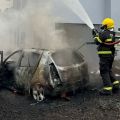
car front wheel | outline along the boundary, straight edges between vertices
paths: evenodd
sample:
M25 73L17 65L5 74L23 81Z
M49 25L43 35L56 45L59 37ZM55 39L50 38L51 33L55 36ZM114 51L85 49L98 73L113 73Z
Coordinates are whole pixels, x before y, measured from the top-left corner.
M39 84L37 84L33 86L32 89L32 95L35 100L39 102L43 101L45 98L44 91L44 87Z

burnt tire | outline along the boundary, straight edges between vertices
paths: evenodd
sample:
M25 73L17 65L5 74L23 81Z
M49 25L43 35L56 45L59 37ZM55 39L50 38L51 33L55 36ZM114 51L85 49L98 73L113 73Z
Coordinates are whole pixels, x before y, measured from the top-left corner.
M31 90L32 94L32 96L34 99L35 100L39 102L43 101L45 99L44 88L44 87L39 84L37 84L33 86Z

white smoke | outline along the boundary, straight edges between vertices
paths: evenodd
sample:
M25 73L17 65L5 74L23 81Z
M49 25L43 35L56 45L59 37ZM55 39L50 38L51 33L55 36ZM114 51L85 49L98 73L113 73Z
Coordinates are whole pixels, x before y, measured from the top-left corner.
M20 10L10 9L7 11L1 14L0 15L0 49L10 49L29 48L33 48L52 49L62 49L68 47L67 43L65 41L65 33L63 30L59 31L58 32L55 28L55 19L53 15L52 17L52 0L28 0L27 6L25 8Z

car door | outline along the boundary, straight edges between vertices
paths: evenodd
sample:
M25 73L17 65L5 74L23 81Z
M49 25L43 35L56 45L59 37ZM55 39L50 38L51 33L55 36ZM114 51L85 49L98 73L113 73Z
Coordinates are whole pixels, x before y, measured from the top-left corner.
M17 51L16 51L12 53L5 59L4 60L1 65L0 73L0 77L1 81L0 79L0 84L4 87L8 88L14 86L15 81L14 72L19 60L20 56L21 56L21 52L23 51L19 50Z
M30 81L31 81L34 74L38 66L40 60L41 54L40 54L36 52L24 52L24 50L19 61L18 66L17 65L15 72L16 70L16 83L18 88L21 89L25 89L23 90L28 91L30 88Z

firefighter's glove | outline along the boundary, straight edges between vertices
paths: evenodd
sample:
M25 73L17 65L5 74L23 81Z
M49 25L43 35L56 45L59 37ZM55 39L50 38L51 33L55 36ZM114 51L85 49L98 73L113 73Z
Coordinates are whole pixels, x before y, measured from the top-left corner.
M92 29L92 33L93 37L94 37L98 36L98 31L96 29Z

